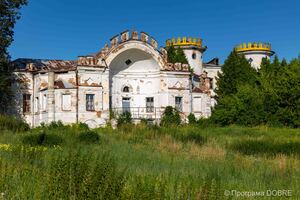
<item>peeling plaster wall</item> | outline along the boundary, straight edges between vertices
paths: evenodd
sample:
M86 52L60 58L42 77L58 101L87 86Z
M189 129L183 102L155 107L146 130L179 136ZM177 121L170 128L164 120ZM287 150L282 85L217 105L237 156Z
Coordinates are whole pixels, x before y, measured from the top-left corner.
M221 67L211 67L207 66L205 67L204 67L203 71L207 72L207 76L213 79L213 89L211 91L212 96L214 96L215 95L214 90L215 90L217 86L217 82L216 78L218 77L218 72L221 72Z
M141 50L133 48L135 49L129 49L121 53L116 57L112 61L109 68L110 70L110 84L112 100L112 107L116 109L122 108L122 98L130 98L130 107L146 107L146 97L154 97L154 106L157 107L160 105L158 99L160 91L160 67L156 60L153 57L153 56ZM130 91L128 93L122 91L125 86L130 87ZM125 64L127 60L129 64Z
M182 117L186 118L190 112L195 112L196 117L208 117L211 113L211 106L212 102L210 96L204 93L191 93L190 88L190 72L181 68L175 67L170 68L164 59L161 53L155 48L149 44L138 40L131 40L118 44L113 48L107 49L107 54L100 54L105 57L96 57L90 56L86 58L90 62L82 62L85 58L81 57L76 65L61 67L57 66L52 70L29 70L22 72L14 72L19 81L14 84L16 95L17 112L23 118L32 126L37 126L43 123L49 123L53 120L56 121L60 120L66 124L81 122L86 123L91 127L98 127L106 124L109 119L109 109L111 104L112 108L122 109L122 102L123 98L130 98L130 105L131 109L137 108L141 114L139 117L161 117L163 110L166 106L171 106L175 107L175 97L182 97ZM190 65L196 69L202 70L202 52L196 51L196 59L192 60L193 49L186 52ZM31 112L22 114L22 93L31 94ZM146 97L153 97L154 101L155 113L146 113ZM87 112L86 103L86 98L88 94L94 94L94 110ZM212 68L206 68L209 77L216 77L217 70ZM128 87L130 92L124 92L123 87ZM198 98L194 104L192 100ZM53 99L49 98L53 95Z
M184 49L184 52L188 61L189 64L194 71L195 74L200 75L203 71L203 65L202 67L203 61L203 54L200 50L194 49ZM195 58L193 58L193 54L195 54Z

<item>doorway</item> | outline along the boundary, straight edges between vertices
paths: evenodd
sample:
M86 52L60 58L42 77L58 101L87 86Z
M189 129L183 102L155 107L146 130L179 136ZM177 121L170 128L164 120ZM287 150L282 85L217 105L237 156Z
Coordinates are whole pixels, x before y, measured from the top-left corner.
M127 98L123 97L122 100L122 109L123 113L128 112L130 112L130 98L125 97Z

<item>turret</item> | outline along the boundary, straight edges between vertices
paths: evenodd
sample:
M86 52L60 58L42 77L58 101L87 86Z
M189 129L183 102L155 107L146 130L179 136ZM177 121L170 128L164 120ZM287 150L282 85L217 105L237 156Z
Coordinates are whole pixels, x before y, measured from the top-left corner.
M271 46L271 44L267 43L259 43L255 42L253 43L247 43L249 44L244 43L239 45L235 47L235 51L238 53L245 55L246 59L251 63L252 67L256 69L257 70L260 68L261 62L263 58L268 58L269 60L271 56L274 55L274 51L272 51Z
M194 73L198 75L202 74L203 70L203 53L207 48L207 47L202 45L202 40L201 38L181 37L183 38L178 38L168 39L166 42L166 47L169 47L173 45L175 48L178 47L182 48L185 54L189 64L192 69L193 69Z

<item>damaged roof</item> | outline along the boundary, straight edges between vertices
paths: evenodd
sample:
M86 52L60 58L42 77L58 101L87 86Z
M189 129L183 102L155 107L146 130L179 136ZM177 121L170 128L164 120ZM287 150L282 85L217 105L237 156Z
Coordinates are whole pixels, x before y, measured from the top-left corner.
M41 71L45 70L58 71L68 71L75 70L77 65L77 61L59 60L38 59L26 59L22 58L16 60L11 63L14 68L14 69L19 70Z
M54 87L57 89L71 89L76 88L76 85L73 85L73 84L61 79L54 82Z

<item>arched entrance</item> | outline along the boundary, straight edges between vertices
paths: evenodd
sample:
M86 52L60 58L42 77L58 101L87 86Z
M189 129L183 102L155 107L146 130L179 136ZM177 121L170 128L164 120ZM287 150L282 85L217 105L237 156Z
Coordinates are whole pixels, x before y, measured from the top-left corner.
M147 102L150 98L153 107L155 103L155 99L157 99L160 91L160 70L164 64L158 51L154 49L149 45L139 41L130 41L125 43L113 50L107 55L106 61L109 68L110 101L111 109L119 111L129 111L134 115L136 112L141 113L146 112Z

